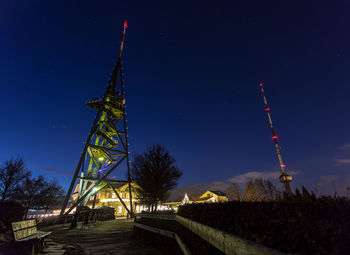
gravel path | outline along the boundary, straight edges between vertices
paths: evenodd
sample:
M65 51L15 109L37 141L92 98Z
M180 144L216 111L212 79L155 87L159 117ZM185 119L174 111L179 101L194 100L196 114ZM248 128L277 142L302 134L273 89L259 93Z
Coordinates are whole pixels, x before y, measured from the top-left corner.
M56 243L69 245L80 246L85 251L87 255L118 254L131 254L154 255L160 255L161 253L153 247L145 244L138 240L133 235L133 219L118 219L97 223L83 229L77 228L79 229L69 230L69 225L63 226L64 225L47 227L42 229L44 231L50 231L54 232L49 237Z

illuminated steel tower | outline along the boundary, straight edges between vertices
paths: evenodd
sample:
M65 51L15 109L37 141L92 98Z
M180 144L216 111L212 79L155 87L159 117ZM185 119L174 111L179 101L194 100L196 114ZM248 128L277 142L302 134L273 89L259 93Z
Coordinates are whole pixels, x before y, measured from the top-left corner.
M70 213L75 207L86 204L91 196L94 197L94 206L96 198L96 194L101 190L108 187L113 189L129 213L132 215L132 201L130 181L130 170L127 134L125 104L125 91L123 82L122 63L122 55L127 25L126 19L123 26L123 34L118 58L102 99L97 98L87 102L87 106L97 111L96 116L86 142L62 207L61 214ZM128 181L118 181L105 179L126 159ZM116 191L114 185L126 184L129 183L129 190L130 208L127 208ZM73 189L78 179L80 179L79 184L79 192L77 200L72 202L69 209L65 212L69 200Z
M284 184L285 190L288 195L292 194L291 190L290 183L292 180L292 176L288 175L285 169L286 166L283 163L282 157L278 143L278 136L276 135L270 114L270 109L268 106L263 87L262 83L259 84L259 85L261 89L265 105L265 110L267 114L272 134L272 138L274 142L275 147L277 156L280 164L281 174L279 178L280 182Z

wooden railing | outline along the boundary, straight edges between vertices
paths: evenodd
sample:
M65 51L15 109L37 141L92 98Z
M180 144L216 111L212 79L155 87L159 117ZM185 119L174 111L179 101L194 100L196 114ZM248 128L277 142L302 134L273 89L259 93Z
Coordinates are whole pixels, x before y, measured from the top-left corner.
M179 234L173 232L149 226L142 224L136 222L138 217L144 218L148 218L164 220L176 221L221 251L225 254L250 255L252 254L257 255L280 255L285 254L278 251L258 244L231 234L183 217L176 215L148 214L135 214L135 227L136 227L166 236L175 239L179 245L184 254L188 255L192 253L191 252L178 235Z

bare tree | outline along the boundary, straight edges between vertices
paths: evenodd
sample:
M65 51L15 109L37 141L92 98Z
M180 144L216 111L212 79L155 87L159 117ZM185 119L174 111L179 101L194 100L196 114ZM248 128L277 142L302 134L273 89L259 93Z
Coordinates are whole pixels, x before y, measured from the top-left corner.
M18 185L25 179L30 177L31 173L26 170L22 158L19 158L15 159L6 160L0 168L0 189L1 199L2 201L11 197L17 186Z
M258 199L257 192L254 184L253 179L251 179L246 183L245 187L245 191L243 196L243 200L246 201L257 201Z
M21 185L17 185L13 196L18 200L22 202L22 203L25 207L25 219L26 217L29 209L41 209L42 205L43 205L44 195L45 190L47 186L48 185L43 176L39 175L37 178L31 178L27 177Z
M281 191L269 180L265 180L265 186L267 193L267 199L268 201L277 200L281 198Z
M242 198L242 193L240 189L239 184L235 183L230 183L228 187L225 191L225 192L231 201L234 200L241 200Z
M47 184L43 189L40 196L41 196L40 201L38 206L45 210L45 213L49 210L53 209L58 206L62 205L62 200L64 197L64 191L61 185L59 185L58 180L54 179L48 183Z
M271 201L279 199L281 197L281 193L276 186L272 184L273 183L269 180L264 180L260 178L256 178L258 179L251 179L247 182L245 192L243 198L243 200L248 201Z
M131 179L137 183L140 188L137 189L138 194L142 202L146 203L151 211L157 210L157 205L159 201L164 201L168 196L168 192L176 186L180 177L183 174L175 164L175 160L163 146L155 145L141 155L135 155L132 164Z
M254 179L254 184L256 192L256 200L259 201L267 201L267 191L266 189L264 180L261 178L256 178L258 179Z

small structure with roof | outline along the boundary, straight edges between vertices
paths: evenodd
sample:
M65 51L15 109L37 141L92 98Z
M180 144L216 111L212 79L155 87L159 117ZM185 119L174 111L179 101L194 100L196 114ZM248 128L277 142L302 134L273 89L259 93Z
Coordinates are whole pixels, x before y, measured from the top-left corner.
M167 207L168 210L172 210L177 211L180 205L196 203L210 203L225 202L229 201L229 199L226 194L221 191L216 191L208 190L202 194L196 195L190 195L186 193L175 201L165 202L161 204L166 207Z

